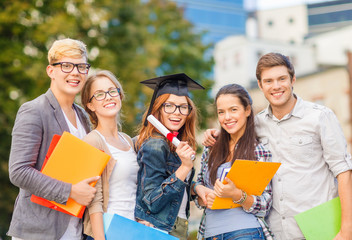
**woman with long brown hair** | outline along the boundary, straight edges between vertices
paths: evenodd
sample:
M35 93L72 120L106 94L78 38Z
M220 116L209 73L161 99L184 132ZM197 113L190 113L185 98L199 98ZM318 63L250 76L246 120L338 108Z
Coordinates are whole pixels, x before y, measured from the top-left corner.
M271 234L265 223L264 218L269 212L272 202L272 195L270 183L261 196L248 195L245 191L236 187L234 183L229 179L225 177L226 184L222 183L219 178L223 170L231 167L236 159L244 159L258 161L271 161L271 153L267 150L257 141L254 126L254 116L252 108L252 100L245 88L237 84L230 84L221 88L216 95L215 101L218 119L221 126L221 130L213 147L204 149L201 161L201 170L197 177L197 181L193 189L198 196L199 204L206 207L200 228L199 236L208 239L240 239L245 236L245 239L271 239ZM229 198L242 206L236 208L215 210L211 210L215 196Z
M196 144L195 137L195 133L197 113L196 108L192 101L188 96L188 90L204 88L184 74L175 74L143 81L142 83L154 89L153 97L148 111L144 114L142 126L141 126L137 143L138 154L137 159L139 166L138 179L137 198L135 212L136 219L146 220L158 228L167 232L172 235L182 239L187 239L190 192L190 186L194 173L193 162L191 158L195 153ZM160 121L170 132L177 132L177 138L182 141L177 147L173 146L155 127L145 120L151 114Z

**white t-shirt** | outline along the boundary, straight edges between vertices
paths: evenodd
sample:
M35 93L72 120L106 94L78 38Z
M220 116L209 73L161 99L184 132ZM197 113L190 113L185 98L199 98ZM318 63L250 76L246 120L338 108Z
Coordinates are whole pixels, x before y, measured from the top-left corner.
M65 233L64 234L60 239L61 240L81 240L82 236L82 226L81 219L73 216L70 216L70 221L67 228ZM64 111L62 111L64 115L65 119L70 131L70 133L77 137L81 139L86 135L86 132L83 126L80 121L76 112L75 110L75 113L77 128L71 123L65 114Z
M178 217L183 219L187 219L186 210L187 205L188 201L188 195L186 189L185 189L181 204L178 214ZM191 173L191 171L187 174L186 181L188 181L190 177Z
M133 149L131 145L129 150L125 151L120 150L113 146L108 143L103 135L98 132L100 131L94 130L101 135L109 149L112 156L116 161L116 163L110 177L109 182L109 200L107 210L108 213L118 214L119 215L130 219L135 220L134 216L134 212L136 200L137 180L137 175L139 168L137 161L137 156ZM128 141L124 137L121 133L118 135L122 138L130 145Z

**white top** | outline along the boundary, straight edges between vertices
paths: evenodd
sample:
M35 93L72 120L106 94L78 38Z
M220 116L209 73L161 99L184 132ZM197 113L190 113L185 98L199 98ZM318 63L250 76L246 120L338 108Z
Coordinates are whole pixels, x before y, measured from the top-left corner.
M188 199L188 195L186 190L185 188L181 204L179 209L178 216L179 217L183 219L187 219L186 210ZM187 176L185 181L189 182L187 181L189 180L191 173L191 171L190 171Z
M67 228L65 233L64 234L60 239L61 240L81 240L82 234L82 224L81 219L77 218L78 217L70 216L70 221ZM67 124L69 128L70 133L77 137L81 139L86 135L86 132L83 126L80 121L76 112L75 110L75 113L77 128L71 123L65 114L64 111L62 111L64 115Z
M272 152L272 161L282 163L276 174L272 180L273 196L273 206L270 212L268 222L277 239L303 239L303 235L300 230L294 218L295 215L330 200L338 195L337 186L335 176L352 168L351 157L347 150L347 144L341 128L335 115L331 110L323 106L309 102L304 101L297 96L297 101L293 110L279 121L272 113L270 107L258 114L256 120L256 126L257 134L262 144L266 146Z
M123 139L129 144L130 148L128 151L123 151L107 143L105 138L99 131L95 130L96 132L100 134L108 147L110 152L112 156L116 161L116 163L110 177L109 182L109 200L107 210L108 213L117 214L135 221L134 212L136 200L137 180L137 175L139 168L137 161L137 156L132 147L122 134L118 135Z

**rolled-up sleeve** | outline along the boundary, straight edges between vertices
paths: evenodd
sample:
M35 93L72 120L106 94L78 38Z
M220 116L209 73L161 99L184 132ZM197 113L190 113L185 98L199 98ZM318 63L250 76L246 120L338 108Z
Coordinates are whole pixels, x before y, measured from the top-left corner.
M352 169L351 155L347 150L347 143L340 125L337 119L335 114L329 109L326 108L322 110L320 117L320 132L321 140L323 151L323 157L329 168L335 177L341 173Z

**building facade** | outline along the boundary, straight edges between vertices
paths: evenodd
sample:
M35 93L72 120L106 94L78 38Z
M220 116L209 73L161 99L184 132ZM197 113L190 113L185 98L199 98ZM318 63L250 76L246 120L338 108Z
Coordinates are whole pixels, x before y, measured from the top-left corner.
M206 33L203 40L207 43L215 43L228 36L241 34L245 34L246 22L247 15L244 6L244 0L171 0L184 9L185 16L189 21L193 23L196 31L201 32L206 31Z
M320 3L310 4L307 5L307 9L309 30L309 35L314 35L330 31L339 28L352 25L352 4L351 0L337 0L333 1L325 1Z

